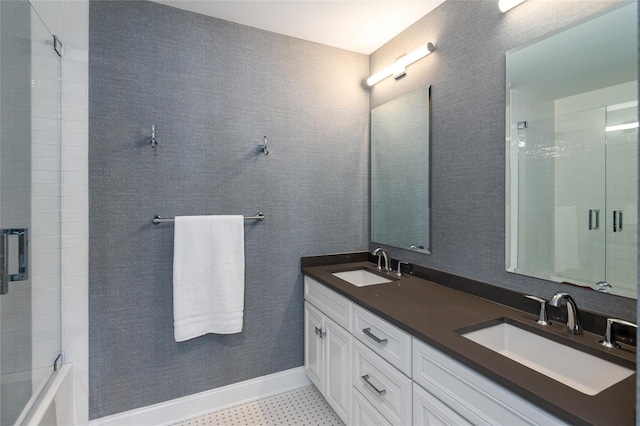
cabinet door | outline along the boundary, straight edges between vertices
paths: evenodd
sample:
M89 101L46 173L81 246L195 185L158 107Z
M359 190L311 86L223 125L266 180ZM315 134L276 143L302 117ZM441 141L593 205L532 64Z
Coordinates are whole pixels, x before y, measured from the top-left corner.
M324 393L323 384L323 351L322 338L320 333L324 333L321 312L305 301L304 327L305 326L304 348L305 358L304 362L306 374L312 381L321 393Z
M472 426L469 422L454 411L418 385L414 383L413 386L413 426L445 426L449 425L468 426Z
M324 387L324 394L325 398L329 404L345 423L349 425L349 410L352 390L351 385L351 346L352 336L337 324L327 317L324 317L324 322L326 334L323 339L325 347L324 350L324 370L325 374Z

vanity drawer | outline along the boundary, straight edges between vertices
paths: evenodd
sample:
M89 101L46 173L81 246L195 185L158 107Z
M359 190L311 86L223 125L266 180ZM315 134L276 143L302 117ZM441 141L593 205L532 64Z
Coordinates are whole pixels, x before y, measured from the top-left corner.
M412 381L399 371L358 341L354 339L353 364L353 372L352 381L354 388L362 394L371 404L380 413L393 425L411 425Z
M359 426L392 426L381 413L377 411L359 391L354 389L353 391L352 404L352 411L351 424Z
M413 387L413 426L445 426L449 425L464 426L473 426L469 422L428 392L414 382Z
M305 285L304 296L305 300L312 304L339 325L351 332L352 301L340 295L322 284L305 275L304 280Z
M474 425L543 425L548 426L565 424L555 417L469 368L463 365L428 345L418 339L414 338L413 347L413 380L442 402Z
M411 335L370 312L357 305L354 305L353 312L353 335L373 351L379 355L401 371L407 376L411 378Z

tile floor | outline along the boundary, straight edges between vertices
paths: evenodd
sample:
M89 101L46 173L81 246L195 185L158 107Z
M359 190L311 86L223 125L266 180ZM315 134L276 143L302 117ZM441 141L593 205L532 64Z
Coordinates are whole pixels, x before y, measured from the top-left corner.
M264 426L309 425L344 426L344 424L336 414L329 406L315 387L313 385L243 405L212 413L176 424L175 426L203 426L207 425L242 426Z

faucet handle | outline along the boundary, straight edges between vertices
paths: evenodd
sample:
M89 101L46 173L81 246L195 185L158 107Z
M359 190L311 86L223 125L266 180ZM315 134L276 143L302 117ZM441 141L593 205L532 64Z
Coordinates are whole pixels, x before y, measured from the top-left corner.
M621 347L616 343L613 333L612 328L613 323L615 323L628 326L633 327L637 329L637 324L627 321L619 319L613 318L607 318L606 323L606 331L603 339L598 342L605 347L612 349Z
M604 281L600 281L596 283L596 290L600 292L607 293L609 293L612 287L608 282Z
M551 325L551 323L548 319L546 308L546 303L548 302L544 299L536 296L530 295L526 295L524 296L528 298L536 301L540 303L540 308L539 317L537 321L536 322L540 325L546 326Z
M397 266L397 272L394 274L397 276L402 276L401 267L402 264L409 265L409 262L399 260Z

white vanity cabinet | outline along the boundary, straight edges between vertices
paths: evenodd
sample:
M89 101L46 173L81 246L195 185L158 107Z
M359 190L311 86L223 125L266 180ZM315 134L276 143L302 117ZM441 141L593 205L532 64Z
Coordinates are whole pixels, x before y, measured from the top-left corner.
M304 316L305 328L305 370L308 376L319 390L332 408L346 424L350 424L351 392L351 358L352 339L349 329L352 305L350 301L309 278L305 276L305 312Z
M563 425L562 421L399 328L305 275L305 371L330 405L347 425L416 425L432 426L447 425Z

